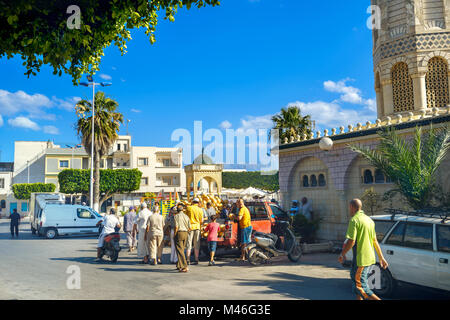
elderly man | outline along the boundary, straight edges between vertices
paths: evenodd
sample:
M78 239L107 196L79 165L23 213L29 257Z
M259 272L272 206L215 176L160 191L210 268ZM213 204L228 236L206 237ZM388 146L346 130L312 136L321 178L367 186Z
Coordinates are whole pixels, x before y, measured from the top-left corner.
M147 232L146 238L148 242L150 260L150 264L154 265L158 264L162 264L162 254L163 248L164 224L164 220L162 216L158 213L154 212L149 218L147 224L147 228L146 232Z
M136 226L138 233L138 240L137 253L138 257L144 259L139 263L143 264L147 264L149 260L149 250L147 241L145 239L147 227L148 220L152 214L148 208L145 202L141 204L141 209L138 216L136 221L137 226Z
M312 202L305 197L303 197L301 201L301 205L300 210L301 214L302 214L309 220L313 219L312 218L313 211L312 208Z
M338 260L340 263L344 263L346 253L356 245L356 256L354 253L354 258L352 264L351 277L353 284L353 291L357 296L357 300L381 300L372 291L369 287L368 275L370 267L377 262L376 261L374 250L378 255L381 267L385 269L389 266L384 258L375 233L375 225L372 219L362 212L362 203L360 199L353 199L349 205L349 210L351 218L346 235L347 241Z
M187 262L184 250L185 250L185 246L188 238L188 234L191 228L190 220L188 216L184 213L184 209L183 205L177 205L177 213L174 217L175 227L174 234L175 232L176 248L178 258L177 265L177 269L181 272L185 273L189 271Z
M186 251L187 263L190 264L190 257L192 248L194 248L195 260L192 264L194 265L198 264L199 258L200 241L201 231L201 226L203 222L203 210L199 206L200 200L197 198L193 198L193 205L187 206L186 213L190 220L190 231L188 237Z
M127 239L127 243L129 248L128 252L132 252L135 249L136 245L136 234L134 228L134 224L135 226L137 216L136 215L135 209L132 205L132 207L130 207L128 212L125 214L124 219L124 224L123 229L126 235Z

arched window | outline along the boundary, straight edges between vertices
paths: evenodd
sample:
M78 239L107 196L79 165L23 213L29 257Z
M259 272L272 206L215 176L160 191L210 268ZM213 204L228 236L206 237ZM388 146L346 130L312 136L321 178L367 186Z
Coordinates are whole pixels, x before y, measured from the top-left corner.
M449 103L449 94L448 71L448 65L446 61L442 58L438 57L431 58L428 63L428 71L426 77L426 82L427 104L428 108L439 107L446 107Z
M386 183L392 183L392 179L388 176L386 176Z
M375 183L385 183L385 177L383 173L380 169L376 169L375 172Z
M316 175L312 174L310 179L311 181L311 187L317 187L318 183L317 184L317 179Z
M303 181L303 187L309 187L309 179L307 175L304 175L302 179Z
M4 209L5 207L6 209L6 201L5 200L1 200L0 203L0 208Z
M393 93L394 112L400 112L414 110L414 100L413 83L412 79L409 74L408 66L405 62L401 62L393 66L391 73Z
M322 187L326 186L326 182L325 177L323 174L319 174L318 179L319 186Z
M371 170L368 169L364 171L364 184L372 184L374 181L373 175Z

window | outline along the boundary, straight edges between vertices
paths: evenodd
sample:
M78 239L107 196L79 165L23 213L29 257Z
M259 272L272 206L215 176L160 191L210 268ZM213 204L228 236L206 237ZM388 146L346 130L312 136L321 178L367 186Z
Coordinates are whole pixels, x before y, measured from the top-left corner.
M428 108L439 107L439 108L447 106L449 103L449 93L448 70L448 66L446 61L442 58L438 57L434 57L428 61L428 71L426 77L426 84L427 104Z
M287 213L282 210L282 209L275 205L270 205L271 210L274 216L275 215L277 217L286 217L288 216Z
M121 149L121 145L119 142L117 145L117 150L120 151Z
M326 182L325 177L323 174L319 174L319 186L322 187L326 186Z
M28 212L28 206L27 202L22 202L21 205L21 211L24 212Z
M5 200L1 200L0 203L0 208L5 209L6 207L6 201Z
M318 184L317 181L316 175L312 174L314 175L311 175L310 180L311 183L311 187L317 187Z
M371 170L367 169L364 171L364 175L363 180L364 178L364 184L372 184L374 181L373 175Z
M386 242L386 244L393 245L397 245L401 246L403 243L403 238L405 230L405 224L404 222L400 222L395 228L391 234L390 235Z
M309 187L309 179L307 175L304 175L303 178L303 187Z
M141 185L145 185L144 186L148 185L148 177L142 177L141 180Z
M375 172L375 183L379 184L380 183L385 183L385 177L383 173L380 169L376 169Z
M173 177L167 176L163 177L162 176L162 181L164 185L173 185L173 179L174 181Z
M138 166L147 166L148 164L148 158L138 158Z
M59 163L59 167L62 168L69 168L69 160L60 160Z
M391 71L392 84L393 94L394 112L400 112L414 110L414 101L413 82L411 77L409 73L408 65L404 62L400 62L393 67Z
M250 212L252 221L253 220L256 220L267 219L267 213L263 203L260 205L249 205L248 208Z
M450 226L437 225L437 245L438 251L443 252L450 253Z
M6 179L2 178L0 180L0 189L4 189L5 187L5 180Z
M412 248L427 250L433 250L433 224L418 224L408 223L406 229L404 240L404 246Z
M163 162L163 166L165 167L169 167L171 166L171 162L170 159L163 159L162 162Z
M92 215L90 211L86 209L79 209L81 208L77 209L77 217L81 219L94 219L95 217L96 216Z
M375 220L375 227L377 239L380 243L381 242L386 234L391 228L395 223L394 221L383 221Z
M100 168L104 168L105 167L105 163L104 159L101 159L100 162Z

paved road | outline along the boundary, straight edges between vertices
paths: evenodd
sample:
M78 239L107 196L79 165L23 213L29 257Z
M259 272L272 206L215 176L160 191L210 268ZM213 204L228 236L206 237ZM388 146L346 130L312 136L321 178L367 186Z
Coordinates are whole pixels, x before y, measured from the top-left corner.
M116 264L94 262L96 253L96 239L83 237L48 240L32 236L28 224L21 224L21 235L19 239L10 239L7 220L0 220L0 299L254 299L258 300L281 299L353 299L348 269L342 267L336 261L337 256L330 254L304 255L299 263L294 264L285 259L279 259L272 264L260 267L252 267L247 264L238 262L231 258L225 258L219 261L216 267L208 267L206 263L191 267L191 273L181 274L175 271L172 264L164 264L159 266L139 265L136 255L122 251L119 260ZM395 299L450 299L429 289L409 287L401 287ZM81 290L68 290L65 284L69 276L66 272L71 265L79 266L81 273ZM166 248L162 262L168 261L168 252Z

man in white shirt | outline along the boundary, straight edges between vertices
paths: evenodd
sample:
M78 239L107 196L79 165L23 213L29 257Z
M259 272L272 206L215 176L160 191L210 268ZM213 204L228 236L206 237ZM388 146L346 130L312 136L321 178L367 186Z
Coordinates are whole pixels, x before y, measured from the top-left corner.
M311 200L308 200L305 196L302 200L302 204L300 209L302 214L309 220L313 219L312 218L312 205Z
M104 241L105 236L112 233L115 233L115 228L121 228L121 225L118 219L115 215L115 210L111 209L109 214L105 215L104 219L103 220L98 222L97 225L98 227L101 223L103 227L103 228L101 233L98 239L97 254L97 261L101 260L100 256L101 252L101 248L103 247Z

